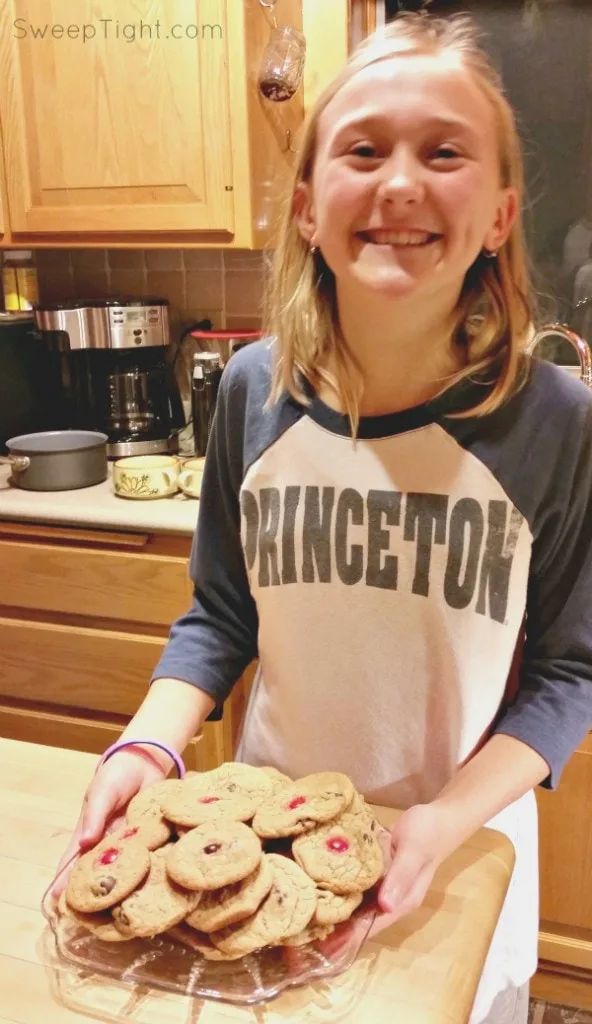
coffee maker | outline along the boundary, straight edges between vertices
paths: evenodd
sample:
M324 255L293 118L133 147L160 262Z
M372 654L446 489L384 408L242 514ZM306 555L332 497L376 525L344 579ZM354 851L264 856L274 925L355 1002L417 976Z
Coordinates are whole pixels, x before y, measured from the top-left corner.
M181 397L169 353L168 301L163 299L118 297L109 299L35 305L34 312L37 326L51 356L58 363L61 392L62 427L102 431L108 436L107 452L110 458L135 455L178 452L178 432L186 425Z

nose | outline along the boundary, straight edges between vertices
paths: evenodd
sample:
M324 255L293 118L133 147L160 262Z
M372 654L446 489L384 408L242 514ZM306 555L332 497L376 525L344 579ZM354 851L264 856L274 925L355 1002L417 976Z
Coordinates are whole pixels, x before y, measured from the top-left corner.
M383 166L383 177L380 188L381 197L385 202L404 206L417 204L423 199L425 188L421 172L421 168L414 154L405 148L399 148Z

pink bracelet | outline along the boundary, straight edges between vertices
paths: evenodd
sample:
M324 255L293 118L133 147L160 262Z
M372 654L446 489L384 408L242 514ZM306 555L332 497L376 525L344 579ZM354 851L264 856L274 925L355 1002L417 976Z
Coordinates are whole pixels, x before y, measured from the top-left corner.
M103 764L115 753L120 750L130 746L140 745L151 745L159 748L169 755L173 761L180 779L184 778L186 770L182 759L176 751L163 742L149 739L141 739L137 739L121 740L115 743L106 750L102 756L97 766L97 770Z

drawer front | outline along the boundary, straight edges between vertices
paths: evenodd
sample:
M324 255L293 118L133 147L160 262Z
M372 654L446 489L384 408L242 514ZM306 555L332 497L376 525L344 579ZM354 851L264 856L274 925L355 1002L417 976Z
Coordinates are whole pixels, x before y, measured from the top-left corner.
M60 714L21 707L8 706L0 704L0 737L49 746L83 751L89 753L100 754L119 739L124 727L97 719L91 720L73 715Z
M0 578L2 582L0 601L6 606L49 612L158 625L167 627L190 606L192 586L189 579L187 558L175 556L107 550L63 547L56 545L0 540Z
M135 713L147 692L150 677L165 644L164 639L141 634L122 633L0 618L0 695L21 701L28 701L130 716Z
M87 752L99 755L120 738L124 725L104 720L29 708L4 705L0 702L0 736L21 741ZM188 770L207 771L219 766L224 760L221 723L206 723L198 737L190 742L183 754L184 762Z

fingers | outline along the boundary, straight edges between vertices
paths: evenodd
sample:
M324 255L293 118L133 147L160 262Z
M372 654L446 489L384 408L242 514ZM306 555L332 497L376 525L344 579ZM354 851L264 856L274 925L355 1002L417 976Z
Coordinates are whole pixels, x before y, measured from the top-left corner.
M66 885L69 873L68 863L78 852L85 852L94 847L105 835L108 824L110 832L125 821L125 809L130 799L139 789L163 776L160 771L138 771L134 761L127 759L118 761L114 758L102 767L94 777L86 793L78 822L65 853L58 866L58 875L52 888L52 895L58 898Z
M74 858L80 848L80 836L82 817L81 815L67 848L58 865L57 870L56 878L52 887L51 892L54 899L57 900L66 886L71 869L74 863ZM68 870L65 869L68 864Z
M395 912L391 914L383 913L379 911L373 923L368 936L368 939L372 939L398 920L398 916Z
M80 840L81 847L87 849L97 844L102 838L105 833L107 824L119 808L120 796L109 787L104 786L91 787L83 807Z
M403 916L413 911L422 905L434 875L434 869L431 864L427 864L419 873L415 881L407 893L399 909L399 916Z
M56 879L51 891L53 897L57 900L66 886L77 853L92 848L104 836L106 820L112 812L113 797L103 789L96 789L91 785L85 796L80 816L66 850L58 865Z
M116 813L107 823L104 835L105 834L108 834L113 832L123 826L127 824L126 817L125 813Z
M425 865L418 858L418 850L412 845L401 845L395 849L392 861L388 868L380 888L378 896L379 907L385 913L393 913L407 896L419 873Z
M418 871L417 862L410 878L408 865L405 865L401 875L394 876L394 885L387 877L384 884L389 886L385 893L381 890L378 897L379 907L389 918L388 923L392 923L416 909L422 904L434 874L435 868L431 863L424 864Z

